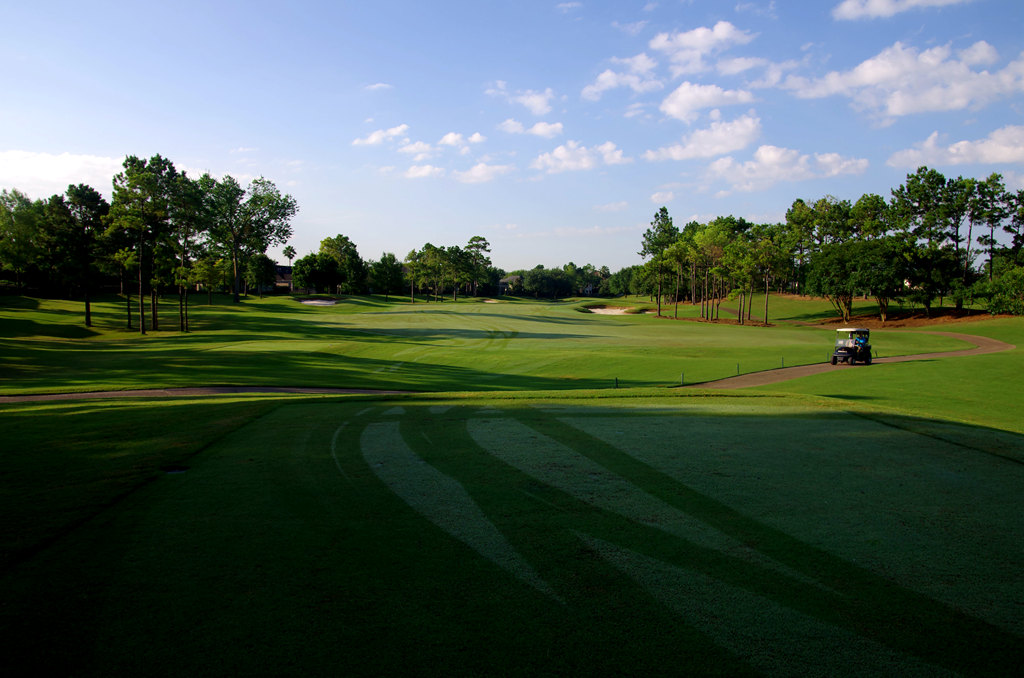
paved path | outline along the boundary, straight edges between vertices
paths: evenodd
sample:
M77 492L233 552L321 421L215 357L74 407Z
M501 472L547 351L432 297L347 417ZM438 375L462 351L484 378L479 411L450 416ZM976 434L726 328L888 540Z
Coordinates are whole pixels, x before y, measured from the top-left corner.
M686 384L685 388L718 389L736 389L771 384L839 369L851 369L857 366L841 365L834 366L827 362L815 364L769 370L747 374L696 384ZM958 333L933 331L925 333L955 338L973 344L974 348L946 352L889 357L873 359L873 363L892 363L983 354L1012 350L1015 346L992 338Z

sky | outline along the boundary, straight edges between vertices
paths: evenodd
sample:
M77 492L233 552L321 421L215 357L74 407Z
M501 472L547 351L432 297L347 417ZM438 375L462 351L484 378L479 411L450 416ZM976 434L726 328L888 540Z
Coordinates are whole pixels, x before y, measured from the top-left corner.
M41 199L83 182L107 195L126 155L164 155L191 176L266 177L299 202L291 244L301 256L318 249L321 239L344 233L368 261L390 251L400 258L426 244L463 245L476 234L490 241L492 262L505 270L590 263L613 270L640 263L641 238L662 205L678 225L732 214L758 223L782 221L794 200L833 196L854 201L867 192L887 196L922 164L953 176L984 178L997 171L1011 190L1024 188L1024 4L1018 0L601 1L395 0L315 2L53 2L7 3L0 57L5 67L0 90L0 185ZM285 264L278 247L269 254Z

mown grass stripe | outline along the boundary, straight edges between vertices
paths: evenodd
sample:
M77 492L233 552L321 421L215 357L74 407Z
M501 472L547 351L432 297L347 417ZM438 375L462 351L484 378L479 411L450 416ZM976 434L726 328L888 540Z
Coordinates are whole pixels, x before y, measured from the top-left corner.
M856 676L879 675L922 676L954 675L876 642L787 607L776 601L724 583L712 577L678 567L582 533L579 537L591 548L639 583L655 597L712 638L769 676Z
M481 555L538 590L557 600L558 596L533 568L514 548L483 512L459 482L431 466L413 452L402 438L397 421L367 424L360 441L363 457L377 476L413 509L452 536L460 540Z

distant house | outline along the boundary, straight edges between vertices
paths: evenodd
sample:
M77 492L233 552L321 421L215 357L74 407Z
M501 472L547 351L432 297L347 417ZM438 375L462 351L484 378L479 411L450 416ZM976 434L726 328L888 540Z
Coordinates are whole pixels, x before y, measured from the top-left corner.
M292 275L292 267L290 266L276 265L275 286L275 290L293 292Z
M514 294L522 291L522 276L518 275L509 275L499 280L499 294L502 295Z

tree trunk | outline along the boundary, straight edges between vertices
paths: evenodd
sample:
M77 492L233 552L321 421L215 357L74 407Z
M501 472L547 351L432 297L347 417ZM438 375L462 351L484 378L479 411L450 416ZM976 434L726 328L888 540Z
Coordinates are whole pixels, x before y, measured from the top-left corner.
M144 279L142 262L142 258L140 254L139 263L138 288L138 307L140 331L141 334L146 334L145 319L145 306L144 283Z
M659 271L658 278L657 317L661 317L661 311L662 289L662 277Z
M764 309L764 323L767 325L769 321L768 320L769 288L769 279L766 275L765 280L765 286Z
M150 290L150 298L152 322L151 324L154 331L159 331L158 306L158 295L157 290L154 288Z
M85 327L92 327L91 319L91 315L90 292L88 282L86 280L84 290L84 300L85 322Z
M681 271L681 264L677 269L674 304L674 318L678 319L679 291L680 284L682 272Z
M240 299L239 289L240 285L240 279L238 257L237 253L233 247L232 250L233 283L233 303L239 303Z
M131 305L130 292L125 294L126 301L127 321L127 329L132 331L132 309Z

